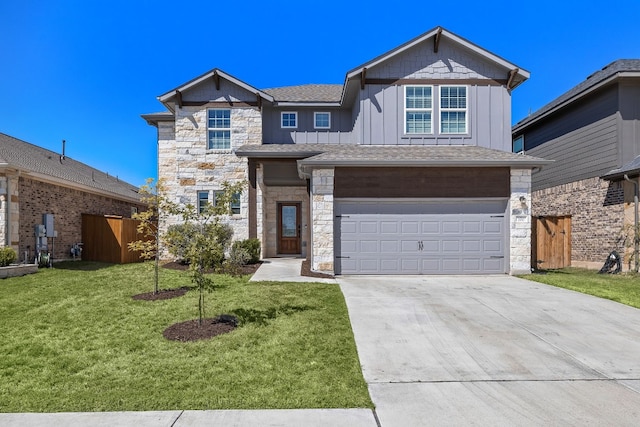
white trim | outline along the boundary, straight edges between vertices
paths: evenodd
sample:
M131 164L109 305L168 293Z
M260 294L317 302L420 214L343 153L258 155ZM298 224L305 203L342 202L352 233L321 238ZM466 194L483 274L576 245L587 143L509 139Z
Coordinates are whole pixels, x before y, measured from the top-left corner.
M434 110L435 100L434 85L403 85L403 96L402 100L403 104L403 135L413 136L416 135L433 135L435 126L434 125L435 112ZM411 88L422 87L427 87L431 89L431 108L407 108L407 90L410 86ZM431 127L430 132L419 132L411 133L407 132L407 113L412 111L419 112L431 112Z
M298 127L298 112L296 111L284 111L282 112L281 113L281 117L280 124L282 129L297 129ZM286 114L293 114L295 118L295 125L293 126L285 126L283 122L285 113Z
M318 112L314 112L314 119L313 117L314 123L314 129L330 129L331 127L331 112L325 111L322 111ZM320 114L327 114L328 116L328 126L317 126L317 115L319 115Z
M456 85L454 84L450 85L438 85L438 130L440 135L469 135L469 85ZM442 88L450 88L452 87L461 87L465 88L465 108L443 108L441 104L442 100ZM442 112L465 112L465 127L464 132L443 132L442 127Z

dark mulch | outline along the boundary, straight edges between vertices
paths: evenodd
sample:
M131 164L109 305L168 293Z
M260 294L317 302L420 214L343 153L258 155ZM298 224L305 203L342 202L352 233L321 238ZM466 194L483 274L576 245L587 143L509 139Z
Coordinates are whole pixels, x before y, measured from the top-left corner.
M233 331L237 326L237 317L229 315L222 315L215 318L211 318L203 319L202 326L197 319L174 324L165 329L163 335L166 339L175 341L186 342L207 339Z
M157 293L151 292L139 294L132 296L132 299L137 300L151 301L162 300L170 299L182 296L182 295L186 294L189 289L188 287L181 287L181 288L161 290Z
M319 278L329 278L333 279L335 277L332 275L311 271L311 267L310 260L304 260L302 263L301 271L301 275L304 276Z

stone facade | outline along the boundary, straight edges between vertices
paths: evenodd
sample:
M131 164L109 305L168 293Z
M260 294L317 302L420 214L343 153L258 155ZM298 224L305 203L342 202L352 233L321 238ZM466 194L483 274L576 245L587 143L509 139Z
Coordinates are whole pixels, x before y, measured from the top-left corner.
M70 259L70 247L77 242L82 242L82 214L115 215L131 218L133 205L140 210L147 208L140 204L137 205L108 197L34 180L23 177L15 180L17 185L11 186L14 190L12 194L12 206L15 210L11 212L12 231L17 231L19 238L19 245L15 247L18 239L14 240L12 245L18 252L19 260L23 261L25 251L30 252L30 257L34 257L35 243L34 226L43 222L42 215L46 213L54 214L54 226L57 233L55 240L49 239L49 249L54 250L53 259Z
M169 199L183 205L190 204L197 206L197 193L206 190L209 194L209 201L213 202L213 192L222 189L222 183L226 181L230 183L244 182L248 181L247 168L247 159L235 155L234 150L245 144L260 144L262 136L262 120L260 111L256 108L248 107L231 108L231 148L227 150L213 150L207 148L207 105L200 107L184 106L176 109L174 123L165 122L159 125L159 179L164 181ZM241 196L240 214L231 215L224 220L234 228L234 240L248 239L248 192L244 191ZM180 223L182 218L176 216L163 219L161 227L164 231L169 225Z
M632 185L628 193L632 194L625 204L625 185L620 182L608 182L595 177L533 192L532 212L534 216L561 216L570 215L572 228L571 233L572 255L571 259L574 266L583 263L603 263L610 251L615 249L621 253L625 252L625 243L621 237L625 224L625 206L627 211L627 224L633 224L633 206Z
M312 197L311 210L312 232L312 256L311 261L313 270L325 273L333 274L334 270L334 210L334 199L333 195L334 185L334 168L329 169L317 169L313 170L311 180L311 193Z
M511 169L511 194L509 203L510 209L510 248L509 252L510 256L509 265L510 274L525 274L531 272L531 214L530 210L531 204L531 169Z
M19 192L18 185L18 179L17 175L5 175L0 177L0 246L10 246L19 253L19 213L18 196Z

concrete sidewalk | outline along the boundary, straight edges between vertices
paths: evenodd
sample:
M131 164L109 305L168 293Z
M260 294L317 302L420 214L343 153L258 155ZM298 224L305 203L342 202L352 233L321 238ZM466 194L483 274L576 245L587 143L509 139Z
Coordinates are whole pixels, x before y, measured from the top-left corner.
M124 426L147 427L210 427L215 426L236 427L255 426L274 427L279 426L320 427L330 426L341 427L377 427L376 421L372 411L367 409L313 409L311 410L246 410L170 411L136 412L70 413L54 413L0 414L0 425L14 427L117 427Z
M301 275L301 267L303 260L302 258L270 258L263 260L262 264L250 280L251 282L268 281L299 282L332 283L337 284L336 279L319 278L304 276Z

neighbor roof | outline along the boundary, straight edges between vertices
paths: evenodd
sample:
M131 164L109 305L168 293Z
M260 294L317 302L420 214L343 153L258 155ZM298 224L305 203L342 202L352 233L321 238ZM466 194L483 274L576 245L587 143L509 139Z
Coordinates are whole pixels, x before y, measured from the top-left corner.
M607 173L600 178L611 181L623 180L625 175L632 176L636 176L640 175L640 156L638 156L630 162L624 165L620 168L612 170Z
M100 171L68 157L4 134L0 132L0 169L15 169L28 176L35 178L76 187L82 187L88 190L115 198L139 203L140 198L136 187L115 177Z
M513 128L513 132L517 132L556 110L561 108L576 100L599 87L625 74L631 73L632 76L640 77L640 59L619 59L609 64L600 70L592 74L579 84L533 113L516 124Z

